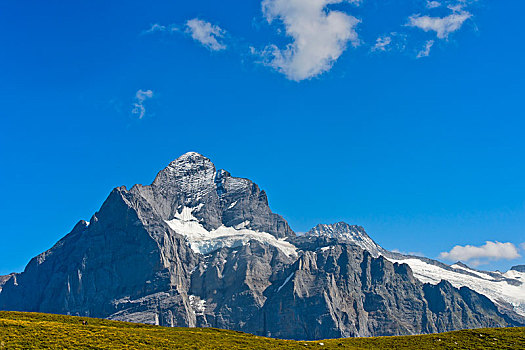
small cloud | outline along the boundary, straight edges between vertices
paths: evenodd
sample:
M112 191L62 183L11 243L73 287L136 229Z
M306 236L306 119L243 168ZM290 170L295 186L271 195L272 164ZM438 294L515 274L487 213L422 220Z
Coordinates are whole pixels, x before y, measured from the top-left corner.
M150 29L143 31L144 34L158 32L163 32L167 30L167 27L163 25L157 24L153 24Z
M192 38L200 43L204 46L213 51L218 51L226 49L226 45L220 42L219 40L224 38L226 32L218 26L202 20L195 18L186 22L186 28L185 32L191 35Z
M133 108L131 113L138 116L139 119L142 119L146 113L146 110L144 104L145 101L153 97L153 91L151 90L141 90L141 89L136 92L135 98L135 102L133 104Z
M428 40L425 44L424 48L420 51L418 53L416 57L417 58L428 57L431 49L434 44L434 40Z
M376 40L375 44L371 47L370 52L385 52L396 51L400 52L405 51L407 38L406 34L401 33L397 32L390 32L390 33L379 36Z
M178 26L172 24L167 26L158 24L156 23L157 24L152 24L150 28L149 29L142 32L142 34L150 34L160 32L176 32L181 30L177 27Z
M422 16L419 14L413 15L409 18L409 22L405 25L412 27L416 27L426 32L431 31L435 31L438 39L447 39L450 33L454 32L461 28L464 22L472 16L472 14L464 10L460 7L448 7L454 12L446 17L438 17Z
M524 242L520 244L521 249L525 251L525 242Z
M505 243L494 241L496 242L487 241L483 246L474 246L470 245L462 246L457 245L449 252L443 252L438 256L442 259L452 261L458 261L469 262L471 265L476 266L487 263L487 260L492 261L503 260L501 259L510 260L521 257L516 246L509 242Z
M299 1L280 0L263 0L262 5L263 13L268 23L272 24L276 19L284 25L284 33L293 40L282 49L272 44L265 47L262 51L256 53L263 59L263 63L281 73L291 80L298 81L309 79L329 70L345 50L349 42L356 46L360 43L355 28L361 21L341 11L328 9L327 6L348 2L358 5L361 1L333 0Z
M389 36L381 36L376 39L376 43L372 48L371 50L374 51L386 51L388 46L391 44L392 40L393 39Z
M441 3L437 1L427 1L426 7L429 9L437 8L441 6Z

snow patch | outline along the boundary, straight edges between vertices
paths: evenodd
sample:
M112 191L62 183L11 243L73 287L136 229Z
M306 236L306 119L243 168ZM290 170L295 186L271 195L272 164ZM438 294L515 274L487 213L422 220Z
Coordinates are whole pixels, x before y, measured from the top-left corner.
M525 273L513 270L510 270L503 274L502 274L504 277L517 280L525 283Z
M183 207L180 213L177 212L175 216L172 220L167 220L166 223L176 232L184 236L189 245L194 252L206 255L214 251L223 247L238 247L248 244L250 240L255 240L276 247L288 256L297 256L297 248L292 244L283 239L278 239L269 233L256 231L245 228L250 222L246 221L235 227L220 226L219 228L210 231L206 230L192 214L195 211L200 209L200 205L193 208Z
M286 279L282 285L277 289L277 293L288 283L293 276L294 274L294 272L292 272Z

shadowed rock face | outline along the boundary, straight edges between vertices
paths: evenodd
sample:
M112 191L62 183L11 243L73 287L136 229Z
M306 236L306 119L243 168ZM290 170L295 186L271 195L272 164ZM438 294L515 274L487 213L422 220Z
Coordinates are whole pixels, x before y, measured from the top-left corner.
M10 279L14 277L16 278L17 273L12 273L12 274L0 276L0 292L1 292L3 285Z
M520 272L525 273L525 265L517 265L515 266L514 266L510 269L512 270Z
M32 259L23 273L0 279L0 309L81 315L172 326L213 326L284 338L302 339L426 333L473 327L507 326L518 324L499 311L489 299L467 288L456 289L445 281L436 285L424 284L415 279L409 265L393 263L383 257L385 251L371 240L361 227L343 223L317 226L306 235L297 237L282 217L271 212L265 192L250 180L233 177L224 170L217 171L209 159L197 153L189 153L180 157L159 173L150 186L135 185L130 191L123 187L115 188L90 222L81 221L51 249ZM199 232L210 235L235 232L250 232L254 239L247 241L229 237L218 237L226 242L203 256L190 248L185 235ZM178 219L189 232L177 231L168 223ZM297 248L293 255L281 246L291 243Z

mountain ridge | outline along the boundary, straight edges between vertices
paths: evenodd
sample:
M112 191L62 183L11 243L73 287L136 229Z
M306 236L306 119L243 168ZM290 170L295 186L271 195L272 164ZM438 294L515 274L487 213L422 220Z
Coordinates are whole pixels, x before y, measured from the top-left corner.
M416 334L465 328L521 325L525 322L517 311L512 295L506 299L494 300L491 288L484 296L476 291L479 283L514 283L519 290L521 275L480 275L477 271L451 267L428 258L414 257L386 251L371 239L362 227L343 223L316 226L305 235L297 236L281 216L272 212L265 192L248 179L234 177L225 170L217 170L209 159L195 152L189 152L171 163L158 173L151 185L115 188L89 222L81 221L49 250L32 259L22 273L5 279L0 294L0 310L33 311L80 315L169 326L203 326L239 330L255 334L294 339L317 339L335 337ZM448 272L451 282L436 281L434 276ZM424 273L430 267L436 269L430 277Z

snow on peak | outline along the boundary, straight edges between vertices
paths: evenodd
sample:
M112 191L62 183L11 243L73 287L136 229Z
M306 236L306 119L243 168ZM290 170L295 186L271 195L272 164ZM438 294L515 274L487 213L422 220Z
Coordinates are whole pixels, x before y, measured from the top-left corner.
M200 168L205 167L205 168L212 167L214 168L214 166L210 159L198 153L194 152L189 152L184 154L169 164L168 168L171 168L175 170L183 171L196 168Z
M370 252L374 257L378 257L383 249L372 240L361 226L351 225L344 222L339 222L334 224L320 224L315 227L305 234L307 235L316 236L321 236L336 239L353 243Z
M457 288L464 286L486 296L497 304L507 303L511 305L516 313L525 316L525 272L510 270L505 274L475 270L460 262L449 266L430 259L393 253L386 251L374 242L366 233L362 227L350 225L343 222L330 225L319 225L305 234L316 236L323 236L353 243L368 251L375 257L382 255L390 261L409 265L415 277L423 283L436 284L445 279Z
M201 159L209 159L207 158L201 154L196 152L191 151L185 153L176 159L181 162L190 160Z
M525 273L521 273L511 270L504 274L489 272L485 272L473 269L464 264L457 263L447 267L447 265L434 263L429 259L423 259L415 257L406 256L402 258L397 258L387 257L387 259L393 262L408 264L412 270L415 277L424 283L436 284L443 280L450 282L454 287L459 288L465 286L487 297L497 304L503 303L507 303L511 305L516 313L525 316Z
M279 239L269 233L256 231L245 228L247 221L235 227L226 227L224 225L210 231L205 229L201 224L198 219L193 216L193 212L199 210L201 205L192 208L184 207L176 213L174 219L165 221L175 232L184 236L190 247L194 252L206 255L214 251L224 247L236 247L246 245L249 241L254 240L276 247L288 256L297 256L297 248L285 239Z

